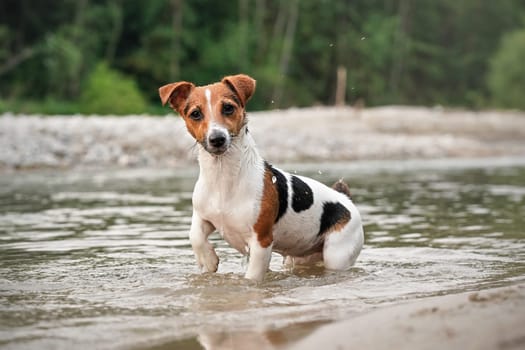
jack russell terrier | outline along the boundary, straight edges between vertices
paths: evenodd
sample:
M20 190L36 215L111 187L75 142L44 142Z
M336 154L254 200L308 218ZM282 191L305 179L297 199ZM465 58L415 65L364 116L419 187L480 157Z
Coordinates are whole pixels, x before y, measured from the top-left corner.
M285 256L285 264L308 264L322 260L326 269L345 270L353 265L363 246L364 236L360 215L350 198L348 187L341 180L330 188L310 178L290 174L271 165L262 158L248 129L245 105L255 91L256 81L245 74L224 77L220 82L204 86L197 86L185 81L168 84L158 89L163 106L167 103L183 117L188 131L197 142L200 172L193 194L193 213L189 237L198 264L203 272L217 272L219 260L213 246L207 239L216 229L230 245L244 255L249 255L246 278L261 282L269 268L272 250Z

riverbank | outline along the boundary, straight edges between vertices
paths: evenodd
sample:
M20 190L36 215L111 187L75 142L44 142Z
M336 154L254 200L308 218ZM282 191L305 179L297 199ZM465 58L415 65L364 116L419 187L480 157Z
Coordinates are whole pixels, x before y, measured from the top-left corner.
M249 113L250 128L263 156L275 163L399 159L474 158L482 157L525 156L525 113L488 111L478 112L412 107L389 106L359 110L349 107L339 108L325 107ZM171 115L163 117L141 116L116 117L80 116L32 116L5 114L0 117L0 170L9 171L21 169L49 168L64 169L92 167L152 167L165 168L185 166L194 163L196 155L194 142L186 131L181 118Z
M322 327L293 345L290 349L371 349L463 349L492 350L497 349L508 350L525 348L525 330L522 326L525 322L525 283L512 286L429 298L379 309L347 320L327 325Z

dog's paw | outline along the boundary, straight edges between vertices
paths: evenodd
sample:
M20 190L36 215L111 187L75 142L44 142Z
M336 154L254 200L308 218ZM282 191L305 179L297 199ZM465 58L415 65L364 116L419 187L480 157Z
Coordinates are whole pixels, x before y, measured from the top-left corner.
M210 247L210 248L200 253L196 253L196 256L198 264L202 272L216 272L218 268L219 260L219 259L216 253L212 247Z

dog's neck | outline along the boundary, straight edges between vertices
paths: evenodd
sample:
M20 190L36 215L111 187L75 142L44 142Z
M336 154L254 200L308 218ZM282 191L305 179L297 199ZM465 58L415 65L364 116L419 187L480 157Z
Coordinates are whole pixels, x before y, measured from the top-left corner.
M263 160L256 147L254 139L248 131L247 126L244 126L238 134L232 138L232 142L228 149L224 154L217 156L211 154L205 150L203 146L199 144L199 152L198 157L200 169L200 176L206 179L216 181L226 181L232 186L236 186L235 182L245 177L247 173L264 166Z

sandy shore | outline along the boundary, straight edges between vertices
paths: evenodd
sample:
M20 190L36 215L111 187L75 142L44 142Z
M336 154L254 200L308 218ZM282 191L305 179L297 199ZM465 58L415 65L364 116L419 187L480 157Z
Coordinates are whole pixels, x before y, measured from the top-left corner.
M270 350L322 350L387 349L420 350L424 349L473 350L512 350L525 349L525 282L509 286L426 298L397 303L390 306L382 306L359 315L349 315L347 319L322 325L314 323L292 325L286 328L261 331L216 332L201 332L197 338L165 343L153 349L169 349L173 348L226 350L237 349Z
M339 108L321 107L249 113L251 131L263 156L275 163L360 160L462 158L513 156L525 156L525 113L488 111L478 112L412 107L389 106L359 110L348 107ZM180 117L170 115L163 117L141 116L114 117L82 116L32 116L5 114L0 117L0 170L48 168L107 167L170 167L194 164L195 159L194 142L188 134Z
M512 286L429 298L383 308L343 321L323 326L308 336L293 344L290 348L303 350L314 349L424 349L492 349L510 350L517 349L525 349L525 283Z

